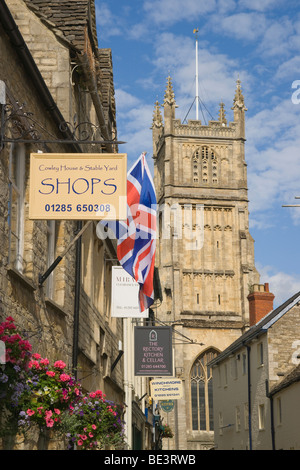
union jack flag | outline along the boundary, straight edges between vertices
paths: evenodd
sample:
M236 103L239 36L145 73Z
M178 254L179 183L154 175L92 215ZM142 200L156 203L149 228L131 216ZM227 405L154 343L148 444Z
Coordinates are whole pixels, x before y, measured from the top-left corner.
M117 253L118 259L123 268L139 283L139 302L141 312L150 307L154 301L154 291L153 284L156 244L156 197L155 190L151 174L145 156L143 152L136 162L127 174L127 220L117 222L115 226L115 233L117 240ZM112 226L108 222L107 226Z

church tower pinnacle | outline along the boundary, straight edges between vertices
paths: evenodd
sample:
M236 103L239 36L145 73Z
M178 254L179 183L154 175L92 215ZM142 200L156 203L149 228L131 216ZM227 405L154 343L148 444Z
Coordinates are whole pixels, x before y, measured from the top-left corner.
M219 115L218 119L221 124L225 126L226 125L227 125L226 113L224 107L225 106L223 102L221 102L220 105Z
M173 121L175 118L175 110L176 106L175 97L173 89L172 82L170 75L169 75L167 79L167 86L165 91L164 100L164 114L165 130L165 134L172 133L173 125Z
M238 132L241 138L245 139L245 111L247 111L247 109L244 102L244 97L242 93L241 84L241 82L239 78L237 81L236 91L233 102L233 106L231 109L233 110L234 118L234 122L236 122L238 127Z
M157 157L156 156L156 152L157 142L158 142L160 137L163 133L163 118L160 109L160 103L156 99L154 110L151 129L152 129L153 147L153 158Z
M172 106L177 103L175 103L175 97L173 89L172 82L170 75L167 78L167 85L164 97L164 104L168 104L168 105Z

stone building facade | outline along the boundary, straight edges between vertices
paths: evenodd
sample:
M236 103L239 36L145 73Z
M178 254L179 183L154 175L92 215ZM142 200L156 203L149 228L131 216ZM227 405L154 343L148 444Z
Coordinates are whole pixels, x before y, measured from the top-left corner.
M230 345L217 357L210 364L213 370L214 384L215 444L217 450L263 450L300 449L297 395L299 391L299 304L300 296L298 292L274 310L265 311L265 316L257 323L252 325L243 335ZM261 296L261 305L265 303L265 293L257 291L257 299Z
M159 102L155 104L152 126L153 139L154 177L159 209L159 232L156 261L159 271L163 294L163 302L155 312L157 320L173 326L174 349L175 353L174 374L183 380L184 398L175 401L174 411L165 416L176 435L168 444L171 448L196 450L211 448L213 444L214 428L212 410L212 377L208 362L243 333L249 325L249 307L247 298L250 285L260 282L254 261L254 243L249 231L247 184L247 168L245 160L245 106L240 81L238 81L233 102L233 122L227 123L223 102L220 106L219 119L204 125L198 120L189 120L186 125L175 117L176 103L171 78L168 77L161 114Z
M33 350L52 361L62 359L76 374L86 391L101 389L108 398L120 404L124 403L123 364L120 360L112 370L111 365L119 353L119 345L123 338L122 320L110 318L110 270L117 256L112 241L99 239L96 234L96 223L92 223L73 245L75 237L83 226L83 222L70 220L29 220L29 175L30 153L117 153L116 113L111 50L98 48L94 0L85 0L80 2L63 0L50 2L31 0L7 0L0 5L0 82L1 94L0 201L0 321L11 315L20 329L28 334ZM50 275L41 283L41 277L59 256L63 257ZM82 122L90 122L82 129ZM83 138L91 143L83 144Z

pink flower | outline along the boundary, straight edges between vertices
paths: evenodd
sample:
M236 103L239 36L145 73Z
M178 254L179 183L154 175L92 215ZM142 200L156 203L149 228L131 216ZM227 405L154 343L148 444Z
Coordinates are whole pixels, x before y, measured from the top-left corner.
M54 365L55 368L63 369L67 366L66 365L63 361L59 360L55 362Z
M94 424L91 426L94 431L96 428L97 428L95 424Z
M47 371L46 374L47 375L51 377L54 377L55 376L55 372L53 371Z
M82 440L86 440L87 438L87 436L85 435L80 435L80 437Z
M67 374L64 373L60 375L60 380L64 382L69 381L71 377Z
M48 419L47 417L46 422L47 427L53 427L54 423L54 420L50 418Z
M74 389L76 395L78 396L80 393L79 389L77 388Z
M31 416L35 414L35 411L31 409L28 409L27 412L28 415Z
M30 368L40 369L40 366L38 361L34 360L35 361L30 361L28 365L29 368L32 369Z
M89 437L92 438L95 436L90 432L89 433Z
M49 365L49 360L46 358L42 359L41 358L40 363L41 365L45 365L45 366Z
M46 419L50 419L50 418L52 415L53 414L51 410L47 410L46 409L45 414Z
M10 316L9 315L6 319L6 321L10 322L14 322L15 320Z
M79 446L83 445L83 441L79 439L77 443Z
M32 356L33 358L39 360L37 359L41 359L41 355L37 353L36 353L32 354Z
M54 411L57 415L61 415L59 414L61 413L59 409L54 409Z

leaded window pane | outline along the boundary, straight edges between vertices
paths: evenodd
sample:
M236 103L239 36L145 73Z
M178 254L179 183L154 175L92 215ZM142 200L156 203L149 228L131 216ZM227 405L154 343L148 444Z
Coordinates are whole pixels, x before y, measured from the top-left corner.
M191 370L191 374L190 378L191 382L191 400L192 422L192 430L212 431L214 427L213 418L213 390L212 371L208 364L213 358L217 356L217 352L213 350L209 350L197 358Z

